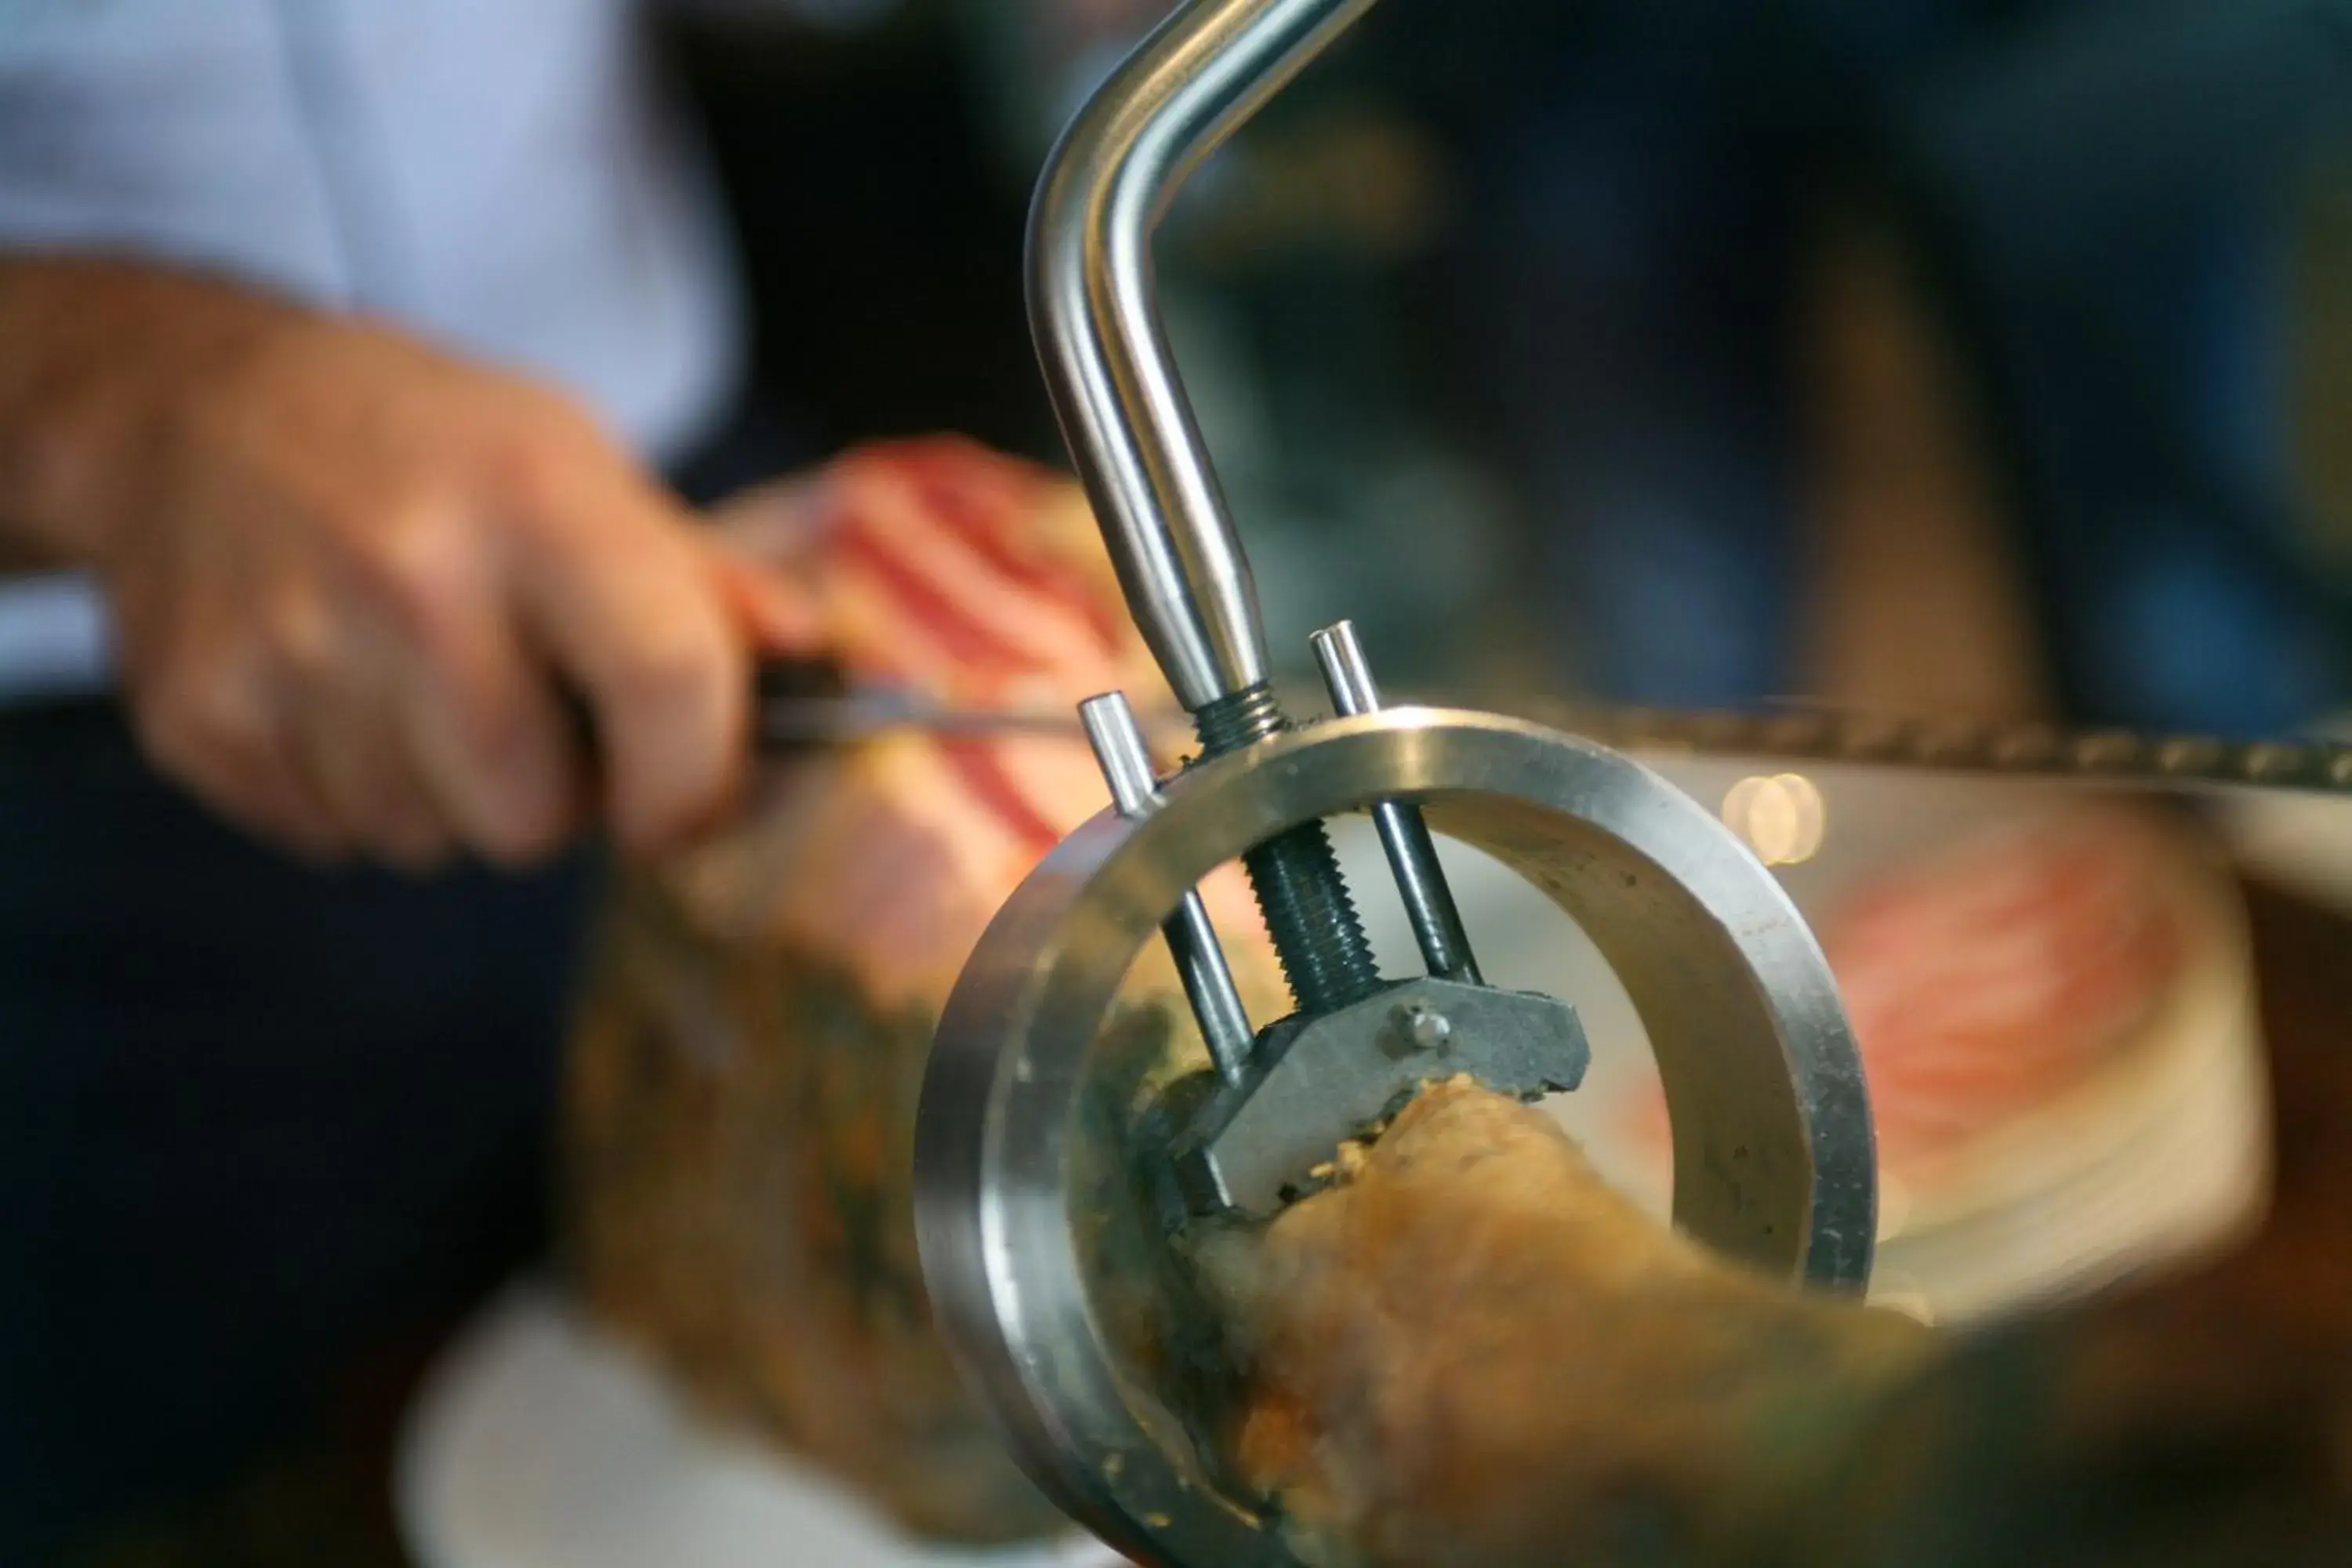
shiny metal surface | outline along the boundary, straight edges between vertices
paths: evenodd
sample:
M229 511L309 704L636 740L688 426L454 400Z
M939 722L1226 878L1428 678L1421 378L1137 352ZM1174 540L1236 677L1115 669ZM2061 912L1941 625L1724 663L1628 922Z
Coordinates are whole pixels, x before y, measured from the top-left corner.
M1293 825L1393 799L1421 806L1433 829L1493 854L1546 892L1591 935L1632 996L1659 1058L1674 1129L1676 1224L1701 1240L1776 1275L1835 1289L1862 1287L1874 1244L1874 1162L1866 1094L1845 1017L1822 953L1779 885L1710 813L1629 759L1519 720L1402 707L1279 736L1171 780L1160 809L1137 819L1105 812L1070 837L1022 885L983 937L945 1009L923 1095L915 1178L922 1262L943 1331L1031 1473L1065 1509L1125 1552L1155 1564L1287 1565L1293 1559L1244 1499L1222 1495L1183 1433L1181 1391L1163 1384L1131 1316L1170 1295L1102 1263L1166 1257L1156 1214L1139 1206L1120 1173L1157 1159L1143 1103L1104 1099L1133 1074L1103 1031L1131 962L1191 888L1220 865ZM1201 1066L1196 1047L1157 1081Z
M1249 1066L1255 1031L1198 889L1187 889L1163 931L1198 1026L1221 1077L1231 1086L1244 1082ZM1112 691L1082 702L1078 713L1111 793L1113 807L1123 818L1146 816L1161 804L1150 752L1132 710L1123 694Z
M1260 1042L1253 1073L1216 1092L1190 1118L1171 1148L1177 1190L1198 1215L1230 1210L1255 1218L1273 1218L1292 1197L1312 1189L1339 1146L1394 1112L1425 1083L1466 1074L1489 1090L1529 1100L1580 1086L1591 1055L1581 1023L1570 1005L1545 995L1421 976L1330 1014L1277 1023Z
M1113 691L1087 699L1078 706L1078 719L1105 777L1114 808L1123 816L1135 817L1146 815L1160 805L1158 775L1145 739L1124 693Z
M1400 802L1381 802L1373 807L1372 816L1416 942L1431 973L1470 984L1481 982L1468 938L1423 820L1416 809ZM1383 706L1379 688L1352 622L1344 620L1313 634L1309 640L1338 713L1351 716L1376 711Z
M1029 309L1036 347L1062 429L1101 525L1134 617L1180 700L1192 711L1265 680L1270 672L1254 581L1163 333L1154 295L1150 239L1168 205L1199 163L1371 5L1373 0L1194 0L1180 7L1107 81L1065 132L1046 167L1032 208L1028 258Z

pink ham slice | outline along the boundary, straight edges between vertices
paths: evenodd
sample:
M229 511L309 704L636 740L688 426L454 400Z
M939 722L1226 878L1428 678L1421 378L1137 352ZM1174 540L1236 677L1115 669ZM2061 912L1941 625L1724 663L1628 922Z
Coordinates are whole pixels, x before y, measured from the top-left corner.
M2127 1048L2158 1007L2187 958L2179 906L2160 869L2179 850L2154 825L2120 811L2081 810L1981 836L1936 858L1900 868L1858 889L1819 924L1822 945L1847 1005L1867 1075L1884 1169L1916 1183L1975 1139L2061 1097ZM1643 1135L1655 1146L1667 1136L1663 1103L1651 1099L1640 1112Z
M2053 1100L2126 1049L2160 1005L2186 954L2178 904L2156 872L2168 846L2134 818L2084 813L1991 841L1864 891L1827 924L1822 935L1858 1035L1886 1158L1902 1164L1934 1159L1990 1127Z
M1005 1461L930 1330L913 1240L910 1190L914 1109L936 1012L988 920L1055 842L1106 805L1105 785L1083 741L1032 738L983 743L904 733L770 769L741 821L715 842L626 880L614 898L571 1062L565 1150L573 1275L593 1312L659 1361L705 1411L826 1465L911 1529L965 1541L1018 1538L1056 1522ZM1166 705L1166 691L1126 616L1093 520L1075 485L960 440L873 447L740 502L721 521L740 551L810 594L832 647L859 676L904 683L957 706L1066 705L1120 687L1143 709ZM1246 889L1228 872L1206 889L1260 1022L1285 1009ZM1188 1026L1157 944L1139 963L1133 1000Z
M814 479L782 485L739 501L723 522L750 552L808 585L830 645L857 675L911 687L958 708L1070 708L1102 690L1123 689L1144 710L1170 706L1166 687L1129 621L1085 497L1070 481L955 437L879 445L848 454ZM862 819L829 836L821 851L838 870L796 875L777 903L782 878L740 890L757 914L869 970L885 995L941 994L992 911L1052 846L1107 804L1104 782L1083 742L1025 737L982 742L907 733L829 763L814 793L845 793L856 804L835 806ZM1223 930L1248 941L1263 931L1240 878L1229 872L1205 889ZM754 837L771 825L805 853L794 812L765 805L746 828ZM800 777L777 787L808 794L812 781ZM950 920L936 907L945 900L965 911ZM719 860L753 859L732 844ZM772 858L757 858L763 878L775 871Z

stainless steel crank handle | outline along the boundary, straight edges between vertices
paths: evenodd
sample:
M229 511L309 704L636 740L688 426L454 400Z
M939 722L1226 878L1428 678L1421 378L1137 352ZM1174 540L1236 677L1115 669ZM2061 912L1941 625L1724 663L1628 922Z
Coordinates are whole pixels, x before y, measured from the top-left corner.
M1069 126L1049 160L1032 207L1028 258L1029 309L1037 351L1066 439L1101 525L1133 616L1180 700L1193 712L1266 679L1268 658L1254 580L1164 336L1155 298L1150 238L1171 199L1202 161L1375 2L1371 0L1188 0L1127 59Z

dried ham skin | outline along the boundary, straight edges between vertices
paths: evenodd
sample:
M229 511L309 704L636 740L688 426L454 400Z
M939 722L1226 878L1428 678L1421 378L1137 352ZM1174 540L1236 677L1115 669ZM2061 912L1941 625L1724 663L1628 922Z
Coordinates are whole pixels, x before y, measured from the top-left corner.
M1374 1568L1546 1568L1579 1563L1745 1568L2337 1563L2352 1537L2352 1291L2342 1289L2352 1206L2343 1201L2348 1077L2329 1025L2341 1014L2345 930L2302 915L2299 991L2283 1012L2303 1034L2306 1114L2288 1162L2290 1220L2218 1268L1963 1335L1941 1336L1848 1299L1801 1296L1703 1252L1621 1199L1542 1111L1456 1083L1427 1090L1332 1187L1305 1200L1215 1260L1228 1332L1246 1382L1228 1447L1235 1469L1281 1502L1308 1561Z
M565 1168L570 1265L592 1313L656 1359L707 1411L827 1466L912 1530L970 1542L1015 1540L1060 1523L1004 1458L932 1330L915 1247L910 1189L915 1110L934 1020L962 963L998 906L1060 837L1104 806L1106 789L1082 740L948 741L909 733L774 764L734 827L668 864L625 875L609 909L570 1064ZM1065 704L1117 686L1145 708L1169 700L1147 653L1128 624L1097 531L1077 488L1045 472L950 439L874 447L740 503L721 521L739 548L811 594L831 646L860 678L902 683L960 706ZM1228 873L1206 889L1261 1022L1282 1009L1246 890ZM1158 944L1139 961L1127 1003L1190 1024Z
M1276 1500L1307 1560L1385 1568L1549 1568L1557 1563L1738 1562L1729 1547L1825 1463L1869 1401L1931 1360L1938 1342L1918 1324L1843 1300L1799 1296L1672 1233L1613 1191L1549 1116L1462 1079L1425 1089L1374 1142L1339 1163L1340 1179L1252 1232L1199 1248L1244 1383L1228 1439L1231 1465L1254 1489Z

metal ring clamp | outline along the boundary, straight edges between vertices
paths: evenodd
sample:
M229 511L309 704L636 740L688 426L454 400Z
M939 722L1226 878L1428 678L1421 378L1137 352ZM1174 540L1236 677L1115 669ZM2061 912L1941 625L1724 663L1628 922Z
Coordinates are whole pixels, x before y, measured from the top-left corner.
M1103 1263L1121 1238L1149 1250L1152 1218L1122 1191L1093 1093L1124 1066L1107 1060L1101 1033L1133 961L1192 886L1249 847L1288 827L1391 800L1420 804L1433 829L1494 855L1544 890L1593 938L1632 995L1659 1058L1675 1136L1675 1220L1694 1238L1791 1281L1857 1290L1867 1279L1874 1237L1874 1155L1864 1083L1838 993L1819 948L1782 889L1724 826L1689 797L1627 758L1538 726L1486 713L1402 708L1322 724L1196 767L1170 784L1162 808L1138 819L1104 812L1049 855L1003 909L969 963L944 1012L920 1110L916 1198L923 1265L943 1330L1031 1475L1068 1513L1143 1563L1276 1567L1296 1562L1255 1503L1225 1493L1195 1454L1148 1342L1127 1319L1135 1293Z

